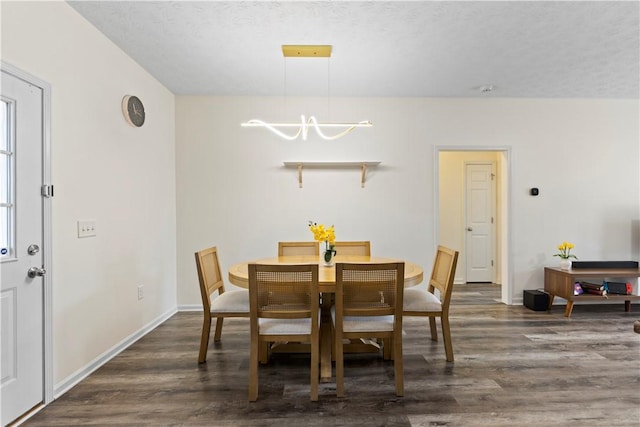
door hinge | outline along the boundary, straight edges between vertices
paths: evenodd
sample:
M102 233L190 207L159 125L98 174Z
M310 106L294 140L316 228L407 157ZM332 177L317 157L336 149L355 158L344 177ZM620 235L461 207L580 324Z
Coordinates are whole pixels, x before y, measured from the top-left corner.
M491 260L491 265L493 268L494 264L494 260Z
M495 223L494 222L494 217L491 217L491 224Z
M42 185L41 190L41 195L44 197L49 198L54 197L54 186L52 185Z

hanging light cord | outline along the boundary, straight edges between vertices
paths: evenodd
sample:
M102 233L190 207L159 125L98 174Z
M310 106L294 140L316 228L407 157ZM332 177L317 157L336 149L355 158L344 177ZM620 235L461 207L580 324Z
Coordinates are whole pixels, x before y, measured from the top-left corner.
M270 123L256 118L240 124L243 127L262 127L266 128L275 134L286 140L294 140L301 136L303 140L307 140L308 135L310 128L314 128L317 134L324 140L335 140L360 127L372 127L372 123L368 120L350 123L319 123L314 115L306 119L305 115L301 115L299 123ZM327 56L327 116L331 118L331 100L330 71L330 45L329 47L329 54L320 56ZM284 103L285 116L288 108L287 77L287 57L292 55L285 54L284 59L284 77L283 81ZM328 135L323 132L321 128L341 128L343 130L334 135ZM297 133L288 135L278 128L294 128L298 127ZM305 52L304 46L294 46L299 55L300 51ZM323 48L328 46L309 46L313 48L308 53L312 51L315 55L318 47ZM283 52L285 52L285 46L283 46ZM301 55L304 56L312 56L310 55Z

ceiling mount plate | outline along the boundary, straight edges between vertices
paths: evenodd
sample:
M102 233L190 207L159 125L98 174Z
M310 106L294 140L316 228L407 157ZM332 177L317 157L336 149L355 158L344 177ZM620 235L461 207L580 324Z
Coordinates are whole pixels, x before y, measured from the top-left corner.
M282 45L282 50L284 57L331 57L332 46L330 45Z

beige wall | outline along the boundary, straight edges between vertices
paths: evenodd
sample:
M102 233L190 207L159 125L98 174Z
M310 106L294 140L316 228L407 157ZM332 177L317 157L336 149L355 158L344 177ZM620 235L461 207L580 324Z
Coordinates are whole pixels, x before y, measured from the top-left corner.
M54 383L57 390L106 352L158 318L176 309L176 251L174 137L174 96L80 16L64 2L6 2L2 1L2 60L52 84L51 109L52 181L55 186L55 197L52 203L53 229L53 322ZM148 120L142 128L133 128L124 121L121 111L121 99L126 94L135 94L144 101ZM80 219L96 219L97 237L77 239L76 222ZM142 283L145 287L145 299L138 301L136 287Z
M358 130L338 141L329 142L310 137L308 141L284 141L261 129L240 128L239 123L251 118L271 119L283 103L277 98L176 97L178 245L178 304L183 307L200 304L192 252L209 245L218 245L223 269L242 260L276 255L277 240L304 240L312 238L305 225L309 219L335 225L338 239L371 239L373 254L405 258L430 270L436 238L434 152L438 149L501 147L510 150L510 203L507 221L511 231L507 236L510 276L501 278L503 286L510 286L513 303L521 302L522 290L542 287L543 266L557 265L556 245L565 239L574 242L580 259L639 259L638 225L640 173L638 167L638 101L610 100L516 99L332 99L332 117L340 121L371 119L375 127ZM304 188L298 188L296 170L283 168L282 162L300 160L382 161L381 165L369 174L365 189L359 186L359 170L326 169L303 172ZM530 187L540 187L539 197L529 196ZM458 215L456 208L439 216ZM297 113L314 114L312 102L310 108ZM316 100L320 112L327 100Z

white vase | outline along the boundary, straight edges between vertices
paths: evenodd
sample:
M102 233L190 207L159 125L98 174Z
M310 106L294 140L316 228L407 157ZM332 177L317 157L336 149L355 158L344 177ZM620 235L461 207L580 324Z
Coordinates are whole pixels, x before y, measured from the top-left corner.
M561 259L560 262L560 269L564 270L568 270L571 269L572 263L572 261L568 259Z

